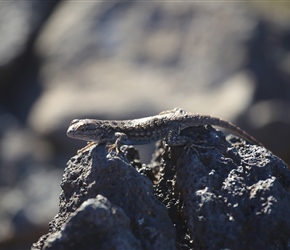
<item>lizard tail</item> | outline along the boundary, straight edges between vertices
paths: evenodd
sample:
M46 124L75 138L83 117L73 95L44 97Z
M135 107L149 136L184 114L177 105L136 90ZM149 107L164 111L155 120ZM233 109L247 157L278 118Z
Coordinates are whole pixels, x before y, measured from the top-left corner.
M217 126L228 130L248 141L252 143L260 146L264 146L263 144L243 130L237 126L232 123L222 119L216 117L208 116L204 116L196 115L192 117L194 119L193 123L195 123L197 125L208 125Z

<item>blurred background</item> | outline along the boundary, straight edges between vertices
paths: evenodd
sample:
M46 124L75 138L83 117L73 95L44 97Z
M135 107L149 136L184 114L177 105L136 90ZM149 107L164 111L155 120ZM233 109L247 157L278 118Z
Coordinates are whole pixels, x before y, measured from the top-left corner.
M0 1L0 203L0 249L29 249L32 243L48 230L48 223L58 211L58 199L62 175L68 159L87 143L67 138L65 133L70 121L75 118L121 119L139 118L177 107L196 113L213 115L233 122L254 136L269 149L289 164L290 157L290 3L270 1L265 2L217 1L202 2L188 1L110 1ZM148 163L150 159L150 150L141 147L141 159Z

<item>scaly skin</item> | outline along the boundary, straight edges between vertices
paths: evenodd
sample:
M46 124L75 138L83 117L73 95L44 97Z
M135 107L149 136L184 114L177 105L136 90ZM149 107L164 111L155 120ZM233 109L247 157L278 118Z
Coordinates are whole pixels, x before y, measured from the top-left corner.
M111 145L110 150L114 149L118 150L121 145L136 145L145 144L157 141L165 137L169 146L178 146L185 145L192 140L185 136L180 135L181 131L187 128L202 125L209 125L221 127L231 131L246 140L258 145L263 146L262 144L243 130L231 123L222 119L205 115L199 115L191 114L179 108L176 108L172 110L162 112L157 115L138 119L128 120L104 120L86 119L78 120L76 119L72 121L67 131L68 138L69 137L96 143L105 143Z

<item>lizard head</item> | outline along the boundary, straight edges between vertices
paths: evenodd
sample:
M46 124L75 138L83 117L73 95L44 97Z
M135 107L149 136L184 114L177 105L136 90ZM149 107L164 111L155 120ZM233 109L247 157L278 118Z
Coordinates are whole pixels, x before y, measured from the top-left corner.
M108 134L107 130L103 123L101 123L101 121L90 119L76 119L71 122L71 123L67 131L67 136L76 139L80 139L80 140L97 142L98 143L103 142L107 142L109 138L105 138Z

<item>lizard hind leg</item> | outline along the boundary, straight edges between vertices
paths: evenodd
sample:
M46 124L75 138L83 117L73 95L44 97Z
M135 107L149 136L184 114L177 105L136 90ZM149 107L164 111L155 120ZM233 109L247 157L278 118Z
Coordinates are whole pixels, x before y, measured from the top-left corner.
M213 149L216 147L212 146L205 146L193 143L194 142L189 143L185 145L185 148L187 151L188 154L190 150L194 150L197 154L198 156L199 154L197 150L197 148L202 149Z
M198 149L212 149L216 147L212 146L206 146L194 143L194 141L191 137L187 136L180 135L175 131L177 130L171 130L168 135L167 140L168 145L171 146L184 146L185 150L187 150L187 152L188 154L190 150L194 150L197 154L199 154L197 150ZM203 141L199 141L199 143L203 143Z

